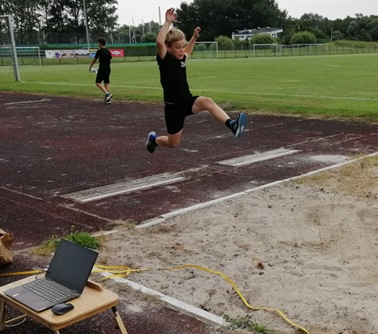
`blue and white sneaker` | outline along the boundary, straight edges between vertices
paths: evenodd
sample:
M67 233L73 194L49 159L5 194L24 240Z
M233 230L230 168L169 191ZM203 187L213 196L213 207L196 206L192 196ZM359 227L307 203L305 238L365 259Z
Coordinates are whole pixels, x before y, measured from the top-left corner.
M154 152L156 147L157 147L156 141L155 141L157 137L156 133L153 131L148 134L148 135L146 143L146 147L149 152L152 153Z
M230 122L231 128L231 130L236 137L239 138L243 135L245 126L247 125L248 119L246 114L242 113L240 113L237 119Z

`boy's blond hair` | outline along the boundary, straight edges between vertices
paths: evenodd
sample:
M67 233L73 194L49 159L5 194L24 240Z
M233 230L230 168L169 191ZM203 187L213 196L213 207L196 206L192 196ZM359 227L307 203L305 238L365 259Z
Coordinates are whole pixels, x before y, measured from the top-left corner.
M181 30L174 28L172 28L172 29L168 31L165 41L165 45L166 44L170 46L174 43L178 41L185 40L185 35Z

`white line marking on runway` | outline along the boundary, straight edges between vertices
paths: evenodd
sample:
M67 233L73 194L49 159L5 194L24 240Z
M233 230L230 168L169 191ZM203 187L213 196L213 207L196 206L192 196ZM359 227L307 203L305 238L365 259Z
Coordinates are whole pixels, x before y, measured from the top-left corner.
M114 184L89 189L64 195L62 197L71 199L81 203L86 203L111 197L122 195L136 191L144 190L159 186L170 184L182 181L188 178L182 176L183 172L178 172L180 173L170 174L166 173L154 176L147 177L140 179ZM221 161L217 162L220 164L229 165L233 167L236 167L270 159L272 159L299 152L299 150L291 150L282 148L280 149L274 150ZM154 225L161 222L161 219L155 220L148 226ZM163 220L170 217L170 213L161 216ZM233 197L232 194L228 199ZM189 211L193 210L192 206ZM210 204L211 202L206 202Z
M243 156L231 159L216 162L219 164L232 166L236 167L263 161L273 159L287 155L293 154L301 151L297 150L292 150L281 148L282 149L278 149L250 155Z
M338 134L321 137L317 138L318 139L305 140L301 142L294 143L286 146L288 147L292 147L301 145L310 143L314 143L320 141L325 141L329 139L331 139L337 137L344 136L344 133L338 133Z
M24 101L10 102L4 104L7 105L11 105L26 104L42 102L48 102L53 100L51 99L47 99L43 98L45 99L37 100Z
M332 169L336 168L367 158L377 156L378 152L377 152L347 161L330 166L319 169L297 176L273 182L260 186L227 196L213 200L201 203L190 207L184 208L164 214L150 220L148 220L144 223L135 227L138 229L147 228L165 222L166 219L174 217L203 208L209 207L215 204L231 199L239 197L258 190L270 187L293 180L309 176Z
M174 183L182 181L186 179L185 177L174 174L165 173L157 175L134 180L127 182L123 182L89 189L64 195L62 197L71 199L77 201L81 203L85 203L102 199L115 196L121 195L132 192L137 191L148 189L155 187Z
M103 276L108 277L116 282L125 284L130 287L145 294L159 297L161 301L165 302L173 306L190 313L217 324L224 326L229 325L223 318L213 314L191 305L181 301L169 296L163 294L157 291L143 286L139 284L123 278L115 277L110 273L102 273Z

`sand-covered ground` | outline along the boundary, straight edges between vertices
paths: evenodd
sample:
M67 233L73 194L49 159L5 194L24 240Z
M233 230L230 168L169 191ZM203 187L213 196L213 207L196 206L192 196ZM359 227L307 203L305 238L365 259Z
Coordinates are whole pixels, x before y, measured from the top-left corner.
M119 222L117 233L107 236L99 258L103 264L126 265L135 268L166 268L187 264L198 265L224 274L234 282L250 307L278 309L291 321L313 334L377 334L378 328L378 158L370 158L308 177L283 183L255 191L225 202L169 219L158 225L144 229L137 229L129 222ZM194 268L173 270L149 270L131 274L127 279L222 317L226 314L233 319L249 316L258 324L264 325L275 333L297 333L295 328L275 311L251 310L245 304L229 282L219 275ZM232 330L214 325L214 333L251 333L246 329ZM107 279L107 285L120 290L120 284ZM129 294L141 294L125 287Z

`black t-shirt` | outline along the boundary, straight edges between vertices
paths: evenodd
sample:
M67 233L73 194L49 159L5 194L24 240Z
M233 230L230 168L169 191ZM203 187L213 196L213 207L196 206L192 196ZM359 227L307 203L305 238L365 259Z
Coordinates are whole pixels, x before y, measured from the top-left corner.
M99 68L110 68L110 64L112 57L111 52L106 48L100 48L96 51L95 58L95 59L99 59Z
M164 96L164 101L177 104L179 103L183 103L192 96L189 87L187 80L186 71L185 57L181 60L176 59L167 52L165 58L161 60L159 55L157 55L156 59L159 66L160 74L160 81L163 88Z

